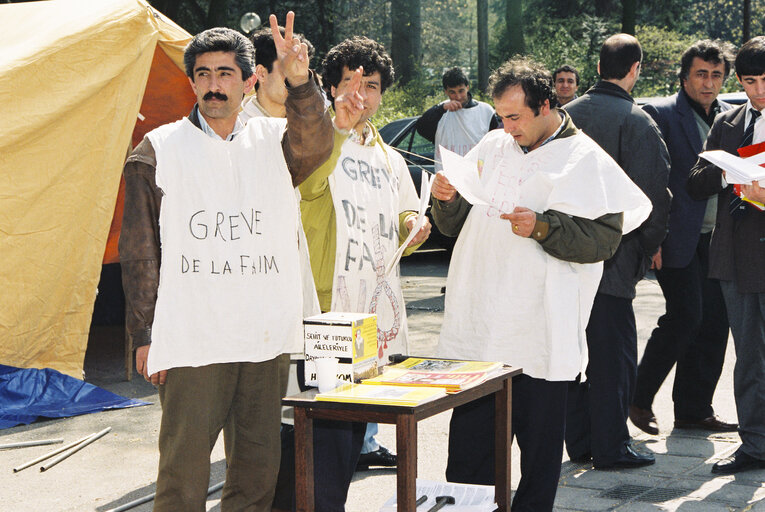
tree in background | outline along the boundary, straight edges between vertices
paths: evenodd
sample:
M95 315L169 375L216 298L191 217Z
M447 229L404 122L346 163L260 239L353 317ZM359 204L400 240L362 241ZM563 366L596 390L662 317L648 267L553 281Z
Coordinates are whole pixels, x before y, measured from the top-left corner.
M488 0L477 0L477 29L478 51L478 86L481 91L485 91L488 87L489 69L489 65L488 60L489 56L488 47L489 32L488 25Z
M405 85L413 80L417 75L422 59L420 0L391 0L391 57L395 65L397 78L400 85Z

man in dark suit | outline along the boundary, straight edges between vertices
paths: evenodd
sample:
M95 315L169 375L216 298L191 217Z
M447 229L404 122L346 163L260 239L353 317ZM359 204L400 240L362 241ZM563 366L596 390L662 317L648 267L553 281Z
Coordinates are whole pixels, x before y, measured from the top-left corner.
M742 445L733 455L717 462L712 469L712 473L731 474L750 469L765 468L765 213L747 202L742 202L725 179L725 171L700 158L692 169L688 182L688 191L692 198L701 200L717 194L719 204L710 249L709 277L720 280L736 351L737 358L734 374L734 388ZM765 142L765 123L762 113L765 108L765 35L750 40L742 46L735 60L736 75L749 98L746 104L717 116L704 146L704 150L723 150L736 155L738 148ZM746 198L765 203L765 190L755 181L750 184L742 184L741 189Z
M717 196L701 201L691 199L686 190L688 175L698 156L716 115L733 107L716 99L730 71L734 57L729 44L719 41L701 40L692 45L682 56L680 73L681 89L676 95L642 107L658 124L670 155L671 165L669 188L673 195L669 219L669 230L660 250L653 258L653 267L666 302L666 312L660 318L648 341L638 369L636 387L628 415L635 425L649 434L658 435L658 426L652 410L653 399L674 364L677 363L673 392L675 428L695 428L714 431L736 431L736 423L727 423L714 416L712 399L722 369L728 336L728 325L725 307L718 280L708 278L709 245L717 208Z
M644 466L655 463L655 455L634 450L627 426L628 409L634 389L637 364L637 333L632 302L636 293L636 285L643 277L666 234L670 200L667 184L670 167L667 149L656 124L634 101L630 93L639 77L642 52L638 39L628 34L618 34L607 38L601 49L598 70L602 79L583 95L565 106L575 125L602 147L622 168L627 175L651 201L652 209L650 216L640 227L623 237L615 254L604 262L603 274L595 297L586 331L589 360L586 372L587 381L573 384L569 390L566 426L566 447L571 460L584 462L591 459L595 469Z

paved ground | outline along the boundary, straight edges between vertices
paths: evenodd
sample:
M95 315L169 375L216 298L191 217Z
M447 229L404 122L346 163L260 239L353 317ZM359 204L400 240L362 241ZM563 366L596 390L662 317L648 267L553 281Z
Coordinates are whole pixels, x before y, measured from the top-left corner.
M156 390L141 379L123 380L121 331L102 329L93 335L100 338L91 344L86 359L87 380L122 395L152 401L155 405L50 421L0 431L0 444L26 440L61 437L70 442L111 425L112 433L43 474L33 467L16 474L10 469L49 450L49 446L0 451L0 511L106 511L153 492L158 456L156 446L160 413ZM653 510L688 511L765 511L765 470L713 478L709 471L713 462L736 450L738 434L714 435L672 429L671 374L653 405L661 427L660 436L649 436L630 426L637 441L657 453L657 464L639 470L597 471L564 460L555 509L560 511ZM411 256L402 268L413 355L433 354L443 312L443 294L448 261L443 251ZM443 480L449 413L445 413L418 424L418 476L431 480ZM357 473L350 490L347 512L375 512L395 491L395 472L389 469ZM648 278L640 283L635 305L641 350L664 306L658 283ZM735 420L732 386L732 373L735 360L731 342L713 406L724 419ZM224 468L222 445L219 441L212 454L211 485L223 480ZM391 426L382 425L379 440L392 449L395 445L395 434ZM517 486L520 459L516 448L513 452L513 487ZM211 495L207 509L220 511L220 492ZM150 503L130 509L137 512L151 511Z

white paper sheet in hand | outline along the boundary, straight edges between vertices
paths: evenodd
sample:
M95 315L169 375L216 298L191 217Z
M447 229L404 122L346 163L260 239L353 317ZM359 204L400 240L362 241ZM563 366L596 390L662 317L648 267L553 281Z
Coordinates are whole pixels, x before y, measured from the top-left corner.
M490 203L488 195L481 184L476 164L453 152L448 150L440 145L441 164L442 162L443 172L451 185L455 187L462 197L470 203L474 205L489 205Z
M425 215L429 201L431 191L432 179L430 174L423 171L421 174L420 199L418 215L414 226L410 231L407 237L398 249L386 266L386 276L390 274L398 262L411 241L423 226L425 221Z
M753 181L765 180L765 169L757 164L761 163L762 157L758 155L744 159L721 150L713 150L711 151L702 152L699 156L721 168L726 172L725 181L730 184L749 184Z

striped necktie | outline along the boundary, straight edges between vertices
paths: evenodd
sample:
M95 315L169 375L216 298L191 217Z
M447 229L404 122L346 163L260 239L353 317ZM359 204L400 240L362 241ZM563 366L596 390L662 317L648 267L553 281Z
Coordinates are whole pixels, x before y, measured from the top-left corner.
M752 108L750 108L751 119L744 132L742 142L739 147L745 147L752 144L755 124L758 118L761 114L761 112ZM729 211L734 218L740 218L746 210L746 203L734 192L731 197L729 207Z

